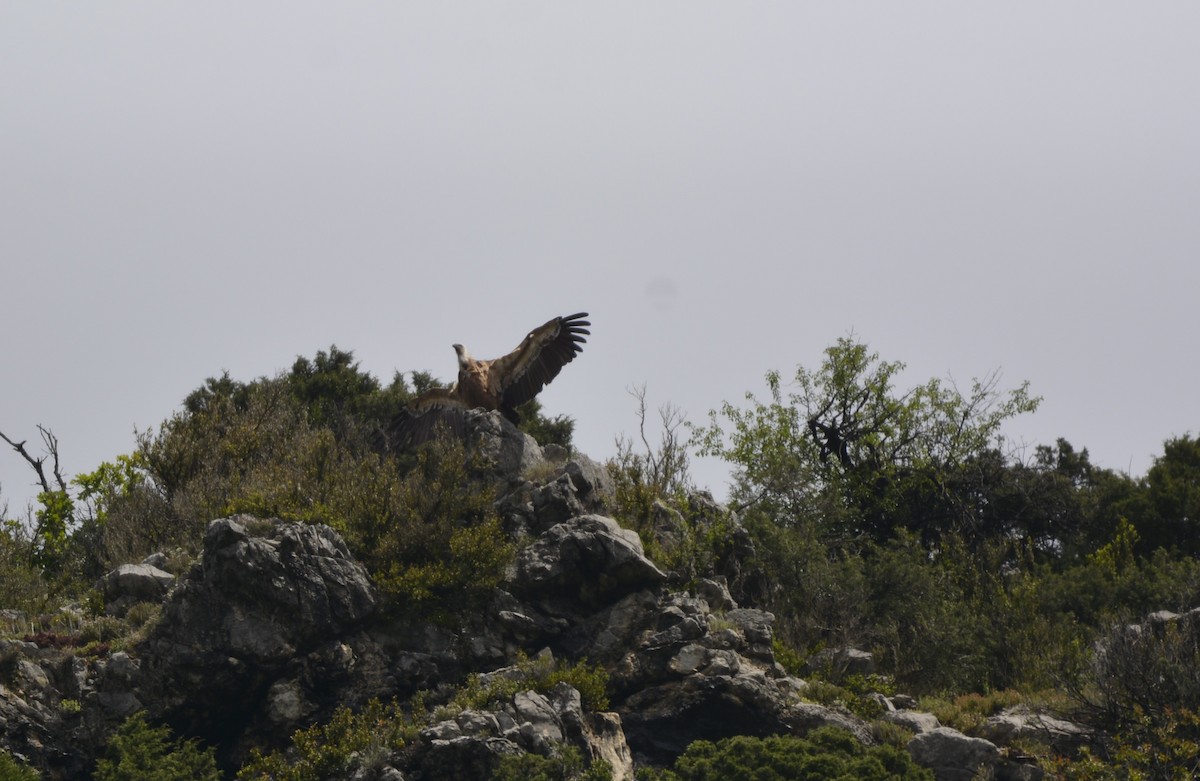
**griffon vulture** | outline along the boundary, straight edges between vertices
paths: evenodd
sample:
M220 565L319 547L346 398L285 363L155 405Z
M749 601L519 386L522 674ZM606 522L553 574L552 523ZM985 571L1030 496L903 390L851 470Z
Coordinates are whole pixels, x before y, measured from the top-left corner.
M516 407L534 398L581 350L590 325L585 311L567 316L556 317L530 332L512 352L492 360L477 360L460 344L452 345L458 357L457 382L451 387L428 390L409 402L394 422L389 440L400 447L423 442L432 437L439 423L461 436L465 411L475 408L498 410L513 424L520 422Z

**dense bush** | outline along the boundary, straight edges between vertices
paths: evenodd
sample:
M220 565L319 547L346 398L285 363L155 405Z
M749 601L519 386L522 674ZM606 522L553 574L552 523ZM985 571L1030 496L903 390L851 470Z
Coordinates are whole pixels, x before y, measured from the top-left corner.
M0 781L37 781L40 776L37 772L17 760L6 751L0 751Z
M394 612L437 617L448 612L458 614L478 608L498 585L515 553L515 546L504 534L493 506L494 494L490 487L472 478L472 464L460 442L440 439L421 448L414 467L403 479L395 476L394 468L381 480L371 479L372 489L366 492L372 507L346 507L332 517L343 519L339 528L358 557L365 563Z
M89 571L175 546L195 551L209 520L237 513L330 524L343 534L356 556L367 565L393 611L439 614L452 605L457 612L474 609L498 581L513 553L492 510L493 495L470 476L476 471L458 442L435 442L416 453L391 453L378 435L412 393L399 374L387 388L359 370L348 353L332 348L313 359L299 358L289 373L244 384L227 376L209 380L186 399L183 409L155 431L141 434L137 454L88 478L86 493L96 510L80 531L92 556L101 559ZM541 426L569 446L570 420L546 420L534 406L526 410L531 425ZM414 376L418 389L436 384L427 374Z
M1156 728L1184 713L1200 713L1200 623L1200 614L1190 613L1178 618L1115 626L1098 639L1082 692L1089 706L1088 714L1098 726L1128 730L1141 727Z
M385 433L404 404L418 392L440 384L425 372L412 373L412 388L398 372L387 386L360 370L351 353L334 347L311 358L298 357L289 372L245 382L224 375L210 379L186 397L181 409L162 424L138 435L136 450L43 494L25 522L8 524L0 540L0 559L22 554L26 568L88 584L115 565L132 561L158 550L197 551L207 522L239 511L306 521L364 523L396 512L387 499L397 480L415 464L415 454L391 452ZM552 442L570 448L574 422L566 416L546 417L535 399L521 408L523 427L544 444ZM57 449L57 439L42 429L47 445Z
M612 768L606 762L596 761L586 767L581 752L573 746L562 746L556 755L548 757L532 754L502 757L491 777L490 781L612 781Z
M277 752L267 754L255 749L250 760L237 774L238 781L324 781L349 777L354 770L388 758L391 752L402 748L415 737L417 729L425 724L421 720L422 710L411 716L395 703L385 705L373 699L357 713L344 707L337 710L329 722L298 731L292 737L293 751L288 754Z
M111 738L106 754L98 763L94 777L98 781L219 781L221 776L217 768L213 748L201 749L194 740L182 741L172 737L170 729L165 726L153 727L146 720L144 714L138 713L128 719Z
M638 777L644 781L727 781L731 779L755 779L759 781L933 781L932 772L916 765L906 753L892 746L866 747L848 733L831 728L819 728L803 738L786 736L759 738L740 736L724 739L718 742L698 741L690 745L670 770L644 771Z
M1194 557L1177 555L1196 535L1188 533L1200 483L1200 442L1187 437L1171 439L1145 481L1099 469L1065 440L1037 448L1027 462L1015 458L1000 429L1007 420L1038 406L1025 385L1002 394L993 377L975 383L967 394L936 379L901 393L893 385L903 364L885 361L852 338L829 347L819 369L798 368L791 393L776 372L767 377L771 398L763 402L748 394L746 407L725 403L693 437L701 452L721 456L735 467L734 495L758 552L734 585L735 597L774 611L780 640L803 655L827 646L855 645L873 651L880 666L902 686L920 691L984 691L1014 687L1036 690L1075 680L1086 670L1090 641L1109 623L1161 608L1185 609L1200 603L1200 565Z

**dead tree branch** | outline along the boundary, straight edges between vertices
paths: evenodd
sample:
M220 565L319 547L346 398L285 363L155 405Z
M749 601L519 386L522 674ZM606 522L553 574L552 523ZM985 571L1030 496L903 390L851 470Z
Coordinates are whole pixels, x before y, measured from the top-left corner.
M41 435L46 451L46 455L39 458L32 456L25 447L27 440L16 442L1 431L0 436L6 442L31 465L38 477L39 482L44 492L50 493L54 491L46 474L45 465L47 457L52 458L52 474L60 491L66 492L67 486L61 472L58 450L58 441L54 434L48 429L39 424L37 427Z

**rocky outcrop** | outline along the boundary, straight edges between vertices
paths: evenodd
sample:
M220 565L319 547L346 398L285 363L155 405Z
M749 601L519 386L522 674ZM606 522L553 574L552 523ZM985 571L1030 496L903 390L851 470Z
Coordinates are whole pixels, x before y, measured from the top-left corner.
M632 779L634 761L668 764L693 741L743 735L804 734L819 726L837 726L870 744L872 730L850 712L805 701L806 682L786 673L773 656L774 615L751 606L754 588L730 594L729 583L745 585L739 567L754 548L735 516L701 493L690 495L688 517L662 506L654 530L660 546L680 545L699 530L731 542L705 578L664 572L646 556L639 536L605 515L614 491L605 468L561 450L546 452L496 414L471 414L467 442L481 476L497 488L496 510L521 550L487 608L453 626L383 614L370 576L331 527L239 516L211 522L199 561L186 576L175 579L150 560L116 569L101 581L108 607L118 614L137 601L162 602L161 617L142 641L122 652L99 647L86 655L32 643L0 642L0 744L35 761L49 779L83 777L115 727L137 710L218 748L225 769L237 768L252 747L284 748L295 730L326 721L339 706L357 709L374 697L384 702L426 690L441 704L471 672L503 677L521 654L603 665L609 678L610 711L584 709L579 691L569 685L523 689L497 703L444 714L401 751L375 758L355 779L483 778L502 756L527 752L549 755L565 744L613 766L615 779ZM914 732L909 751L941 781L970 778L982 767L998 779L1036 780L1038 771L1002 750L1010 741L1031 738L1064 745L1087 737L1047 715L1015 710L998 714L973 737L944 727L910 698L877 696L883 717ZM866 675L874 669L870 654L844 647L812 661L816 667Z
M517 593L529 596L553 611L577 612L580 607L599 607L610 603L614 598L638 589L662 583L667 578L644 554L640 539L636 533L622 528L612 519L594 515L582 515L552 526L519 554L511 580Z
M984 739L969 737L958 731L947 727L939 727L914 736L908 744L908 750L917 763L932 770L937 781L968 781L977 777L980 772L990 773L999 760L999 751L995 745Z
M579 692L567 684L561 683L545 695L533 690L519 691L508 702L489 710L466 710L423 730L409 767L418 775L451 778L487 778L501 757L527 752L548 756L553 755L562 744L578 746L589 763L600 759L612 768L614 781L633 779L633 762L621 728L621 718L615 713L587 713L583 709Z
M542 450L531 436L518 430L497 411L486 411L478 409L466 412L465 427L465 442L475 470L475 475L491 482L499 488L502 493L521 484L525 475L537 469L545 460Z
M1082 745L1090 742L1095 737L1090 730L1078 724L1036 711L1026 706L1013 706L986 720L979 731L979 736L1001 745L1006 745L1015 740L1031 740L1050 745L1064 753L1073 753Z
M109 615L124 616L131 606L139 602L161 602L176 579L174 575L146 562L139 564L126 564L120 566L103 577L98 585L104 598L105 610Z
M492 713L461 714L424 732L421 743L392 768L410 778L430 777L433 765L470 772L513 750L546 753L558 741L578 746L586 757L608 761L620 777L631 777L633 754L668 760L697 737L716 737L752 728L756 734L805 730L818 723L844 723L862 732L860 723L799 700L803 682L785 676L771 653L772 614L738 607L721 580L702 581L695 595L668 591L667 576L646 557L638 536L604 515L579 511L603 506L607 475L583 459L566 462L540 486L521 484L501 500L529 539L489 609L456 629L380 615L370 577L332 528L241 516L216 520L207 529L201 558L188 574L172 585L156 625L133 650L83 663L64 680L51 679L43 665L19 663L23 688L40 693L23 701L5 700L28 727L22 747L48 745L59 734L55 707L63 697L75 695L82 705L58 759L45 762L52 778L85 765L124 718L138 711L217 747L224 766L235 769L253 747L283 747L294 730L327 720L336 707L443 688L473 670L487 671L510 664L516 653L546 647L567 661L586 659L614 665L614 712L586 713L569 686L544 695L527 691ZM145 564L121 568L106 579L111 600L163 598L169 579ZM495 452L517 465L522 448L497 444Z
M212 521L206 532L203 557L174 592L154 630L137 650L139 665L131 692L152 717L167 720L186 734L197 735L240 756L239 746L251 736L271 735L271 727L289 727L300 718L317 710L317 703L304 696L298 682L302 676L322 676L336 685L355 655L344 641L373 614L378 600L366 568L354 560L342 539L328 526L291 524L240 516Z

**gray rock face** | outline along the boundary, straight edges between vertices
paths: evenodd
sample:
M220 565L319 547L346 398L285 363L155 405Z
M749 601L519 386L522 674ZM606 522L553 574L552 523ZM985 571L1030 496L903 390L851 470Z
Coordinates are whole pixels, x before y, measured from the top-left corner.
M910 740L907 747L914 761L923 766L932 769L937 781L971 781L981 769L990 771L999 759L999 751L995 745L986 740L967 736L956 730L946 727L938 728L919 734Z
M609 473L605 467L582 454L579 454L565 464L564 471L570 478L580 499L590 512L601 512L615 494L615 486Z
M640 539L635 532L623 529L611 519L596 515L583 515L553 526L519 554L512 582L514 593L545 603L568 601L588 607L601 607L642 588L661 584L667 578L644 554Z
M587 513L571 478L564 472L556 479L532 491L531 499L536 525L530 530L536 533L541 533L558 524Z
M604 760L613 768L613 781L626 781L633 778L632 756L624 739L620 717L614 713L586 713L582 707L579 692L567 684L561 683L546 695L529 689L519 692L508 702L491 711L468 710L422 730L414 768L420 776L436 773L437 778L487 778L501 757L526 752L549 756L563 743L579 746L588 762Z
M0 639L0 664L4 669L3 681L0 685L0 748L28 759L50 778L86 778L92 755L98 746L80 713L66 714L61 709L63 699L97 702L102 696L115 709L137 708L137 700L129 696L97 693L97 680L107 662L76 657L69 652L49 647L41 649L33 643ZM133 667L127 654L114 654L112 664L126 673Z
M806 662L806 668L810 671L818 671L827 670L840 675L850 674L867 675L875 672L874 656L869 652L850 647L841 648L826 648L812 655Z
M520 431L497 411L487 412L479 409L466 412L466 439L468 453L478 457L483 465L482 476L490 479L503 490L521 484L521 476L538 467L544 460L542 450L531 436Z
M897 724L911 730L917 734L933 731L941 726L936 716L930 713L908 710L895 710L886 712L882 716L883 720Z
M176 589L151 635L137 650L142 660L138 694L155 717L166 718L213 742L228 741L231 724L244 725L248 716L265 707L267 720L283 724L314 709L294 683L272 684L295 659L310 657L305 663L314 669L339 670L337 647L328 647L331 639L350 633L372 615L378 599L365 568L351 557L342 539L328 527L257 520L246 516L215 520L208 527L202 561Z
M374 609L378 600L366 569L352 558L343 540L328 527L319 525L278 524L261 536L251 536L245 525L268 523L244 517L215 520L208 527L199 579L191 576L167 608L151 644L184 641L193 647L204 647L234 658L264 662L285 660L362 622Z
M804 683L788 676L775 662L771 645L773 617L769 612L751 609L734 609L714 614L707 600L682 594L646 590L631 594L581 623L564 642L571 653L586 653L595 661L604 661L610 672L610 686L615 694L615 710L621 714L627 741L637 757L658 763L669 763L695 739L716 740L734 735L802 734L820 725L837 725L869 741L868 727L850 715L799 700Z
M138 602L158 602L162 600L175 579L171 574L148 564L124 564L110 572L101 579L99 587L104 596L106 612L110 615L123 616L130 606Z
M1064 752L1071 751L1086 743L1093 737L1091 731L1077 724L1042 713L1037 712L1025 706L1014 706L987 720L981 728L980 736L1000 745L1006 745L1016 739L1032 739L1047 743Z

